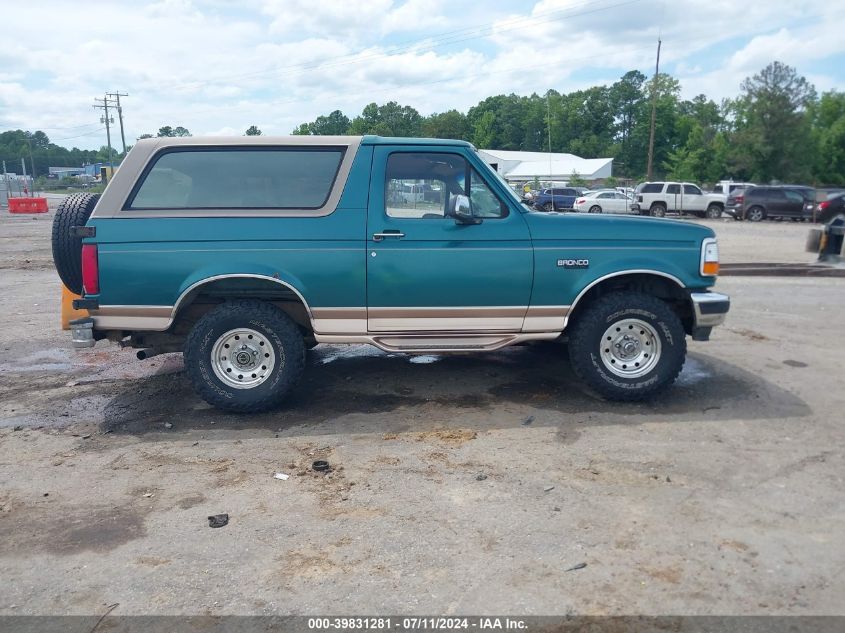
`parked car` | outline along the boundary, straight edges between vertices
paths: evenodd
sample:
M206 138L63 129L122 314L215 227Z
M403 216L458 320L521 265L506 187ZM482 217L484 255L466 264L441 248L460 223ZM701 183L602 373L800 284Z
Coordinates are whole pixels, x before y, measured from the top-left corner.
M794 220L811 219L815 205L815 190L810 187L791 185L782 185L778 186L761 186L749 187L744 191L741 211L737 218L741 219L756 222L769 218L790 218Z
M720 217L725 208L726 198L723 194L705 194L697 185L690 183L668 182L648 182L639 184L633 208L636 212L657 217L663 217L669 212L680 213L687 213L701 217L714 218Z
M536 208L547 212L565 210L571 210L577 197L579 196L579 192L576 188L570 187L564 188L554 188L544 189L538 192L534 199L533 203Z
M845 214L845 192L829 196L827 200L820 202L817 207L816 220L820 222L827 223L831 221L834 217L841 214Z
M631 197L615 190L598 190L589 192L576 199L574 206L574 210L578 212L599 213L614 213L621 214L632 213L631 208L633 201Z
M741 189L745 189L752 186L756 186L755 183L747 183L724 180L715 184L712 193L723 194L729 197L737 190Z
M726 214L730 215L736 219L741 212L744 200L744 193L747 187L738 187L733 189L731 193L728 195L724 210Z
M220 408L246 413L274 408L293 388L304 369L306 349L319 343L370 344L392 352L419 353L482 352L528 341L569 338L568 352L575 374L605 397L626 401L648 397L672 384L684 364L687 336L705 341L729 310L729 297L710 291L718 275L719 255L713 229L684 222L591 215L539 213L528 209L467 142L448 140L337 136L174 137L139 140L102 195L83 193L68 197L57 210L53 227L53 258L64 285L81 296L72 305L90 315L69 323L75 347L91 347L103 339L138 349L139 359L165 352L183 352L187 376L202 399ZM443 191L442 201L413 208L386 195L409 183L428 183Z

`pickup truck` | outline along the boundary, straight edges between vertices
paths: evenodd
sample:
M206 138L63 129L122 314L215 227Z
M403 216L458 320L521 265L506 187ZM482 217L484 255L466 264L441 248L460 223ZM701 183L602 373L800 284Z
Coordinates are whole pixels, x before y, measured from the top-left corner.
M668 212L689 214L713 219L721 217L727 200L727 195L719 193L705 193L696 185L691 183L669 182L647 182L639 185L636 190L635 199L632 209L640 214L658 217L664 217Z
M664 219L540 213L526 207L469 143L449 140L367 137L258 137L160 138L138 141L101 196L84 192L68 198L57 212L53 228L54 263L66 287L78 296L72 307L89 313L70 322L74 346L85 348L103 339L138 349L141 360L163 352L183 352L187 374L201 398L227 410L254 412L276 407L293 388L304 367L307 349L317 344L371 344L385 351L415 353L484 352L526 342L565 339L574 371L594 392L609 399L634 400L650 397L673 383L685 362L686 336L705 341L729 310L729 297L710 291L718 275L718 248L712 229ZM412 184L430 185L438 196L410 202L386 194Z

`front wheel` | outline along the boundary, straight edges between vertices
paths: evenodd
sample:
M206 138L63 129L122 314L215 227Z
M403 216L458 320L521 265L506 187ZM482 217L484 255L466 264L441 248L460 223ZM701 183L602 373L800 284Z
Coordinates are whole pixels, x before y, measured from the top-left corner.
M274 408L282 401L298 380L304 370L305 348L303 336L294 322L283 312L271 304L255 300L240 300L224 303L207 313L195 324L186 341L184 354L186 370L197 393L207 402L221 409L238 412L260 412Z
M640 400L658 393L673 383L682 369L686 353L686 343L683 325L673 310L663 301L645 293L630 291L623 291L606 295L588 306L577 318L571 329L569 347L570 361L576 375L599 394L611 400L626 401Z
M543 205L543 207L544 211L548 212L552 212L554 211L554 207L552 203L548 202Z
M652 205L650 211L650 215L654 217L665 217L667 210L666 206L660 203Z

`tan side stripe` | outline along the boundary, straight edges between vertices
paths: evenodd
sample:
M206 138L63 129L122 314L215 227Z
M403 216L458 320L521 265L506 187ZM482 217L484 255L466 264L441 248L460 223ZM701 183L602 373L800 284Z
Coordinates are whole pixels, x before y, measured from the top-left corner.
M368 318L435 318L496 318L521 317L525 315L527 308L523 307L486 307L468 307L452 308L420 307L400 308L384 307L368 308Z

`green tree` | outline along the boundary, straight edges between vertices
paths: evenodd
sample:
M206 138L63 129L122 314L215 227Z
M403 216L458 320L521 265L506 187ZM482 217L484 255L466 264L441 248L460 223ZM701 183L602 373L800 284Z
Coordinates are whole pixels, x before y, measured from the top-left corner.
M341 110L336 110L325 116L319 116L311 125L311 133L318 135L343 135L348 134L350 125L350 120Z
M568 185L572 187L583 187L587 185L587 181L575 170L573 170L568 180Z
M143 133L145 134L141 134L138 138L139 140L144 139L154 138L154 135L147 133Z
M375 103L368 104L363 110L362 114L354 119L351 124L349 130L350 134L375 134L383 136L410 137L417 137L421 135L422 117L418 111L409 106L401 106L396 102L392 101L380 106Z
M245 136L258 136L262 135L262 131L255 125L251 125L245 132Z
M421 132L422 136L430 138L442 138L464 140L469 140L469 127L466 115L454 109L446 112L433 114L423 120Z
M734 150L730 156L732 164L748 177L764 182L775 180L786 181L805 180L811 177L811 165L804 152L810 148L811 138L809 119L806 114L816 99L815 88L793 68L776 60L752 77L746 79L741 85L742 95L733 104L735 131L732 138Z
M495 116L492 111L487 111L482 114L475 124L473 134L472 141L475 146L482 149L498 149L494 140L494 134Z
M192 135L189 130L181 126L172 127L168 125L169 126L162 126L159 130L157 134L158 137L188 137Z
M812 127L813 147L817 148L814 154L814 174L816 179L820 184L837 185L845 185L845 93L834 91L824 93L818 103L814 104L809 112Z

